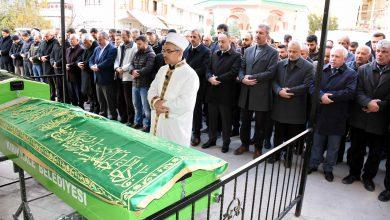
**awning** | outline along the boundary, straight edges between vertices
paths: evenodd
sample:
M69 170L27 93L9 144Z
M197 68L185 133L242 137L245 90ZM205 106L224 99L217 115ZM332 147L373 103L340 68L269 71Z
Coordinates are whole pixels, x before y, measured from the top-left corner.
M157 16L153 15L143 12L136 10L128 10L129 15L140 23L144 26L148 28L161 29L166 29L167 27Z

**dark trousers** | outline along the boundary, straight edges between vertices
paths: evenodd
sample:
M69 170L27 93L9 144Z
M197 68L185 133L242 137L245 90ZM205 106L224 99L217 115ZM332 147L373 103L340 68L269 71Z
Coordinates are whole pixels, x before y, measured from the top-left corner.
M81 90L81 82L79 81L72 81L74 82L68 81L67 84L70 101L72 105L78 106L84 109L84 101L82 97Z
M13 64L11 60L5 59L7 60L4 60L0 61L0 69L7 70L9 72L14 72L14 68ZM6 56L8 55L3 55Z
M96 84L96 88L98 101L100 106L100 115L107 117L108 113L106 112L109 111L113 119L116 119L118 115L116 109L116 95L115 84L103 85Z
M348 163L350 167L350 174L360 178L361 171L363 166L365 149L368 145L369 149L368 157L364 166L364 172L361 178L371 180L376 176L378 169L380 161L381 151L383 144L383 136L375 134L369 133L359 128L351 127L351 143L350 154Z
M280 145L284 142L294 137L305 130L305 124L291 124L283 123L276 121L274 121L275 126L274 143L274 147L276 147ZM286 155L288 155L288 159L291 160L292 156L292 151L294 147L298 148L302 147L300 146L303 144L298 142L293 145L295 146L289 146ZM280 158L280 151L279 151L275 153L275 158L278 159Z
M268 114L267 117L265 132L265 140L266 140L270 141L272 136L274 125L274 120L272 120L271 115L272 114Z
M233 130L235 130L239 131L240 127L240 114L241 110L240 107L236 106L235 105L232 109L232 122Z
M232 121L232 107L230 106L213 103L208 103L209 121L209 140L214 141L218 140L217 139L217 134L219 122L221 120L222 122L222 132L223 144L225 145L229 145L230 143L230 136ZM220 115L220 120L219 119L218 115Z
M124 90L123 86L122 79L117 79L116 82L116 98L117 108L119 113L120 119L121 117L121 122L125 123L128 122L128 118L126 108L126 103L124 94Z
M33 76L32 67L32 65L30 61L28 60L23 60L24 74L24 75L28 77Z
M390 190L390 146L385 146L385 150L387 155L386 158L387 158L386 165L386 170L384 182L385 188L386 190Z
M57 96L57 102L62 102L63 100L63 88L64 90L62 80L62 76L53 76L55 75L47 77L47 79L50 89L50 98L53 102ZM58 74L60 74L59 72Z
M203 101L202 101L198 99L197 98L196 102L193 115L193 136L197 138L200 138L201 133L200 131L202 127L202 109Z
M261 150L265 134L266 121L268 112L260 111L253 111L246 109L242 109L241 112L242 121L240 132L240 137L242 144L242 146L249 147L250 143L251 121L253 113L255 114L255 134L256 134L254 138L255 142L255 147L257 150Z
M130 81L124 81L123 84L123 92L126 106L127 120L128 123L133 123L134 121L134 116L135 114L134 107L132 99L132 82Z

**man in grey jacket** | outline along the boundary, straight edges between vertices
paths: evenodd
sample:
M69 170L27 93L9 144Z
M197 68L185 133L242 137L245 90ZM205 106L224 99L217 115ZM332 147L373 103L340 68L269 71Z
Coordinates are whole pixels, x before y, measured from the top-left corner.
M242 110L242 123L240 133L240 137L242 144L234 153L237 155L243 154L249 150L252 113L255 113L255 117L256 123L255 128L257 132L255 139L255 152L253 157L256 158L261 155L261 150L264 137L264 133L267 115L271 108L272 96L272 86L271 86L278 60L278 52L266 43L269 36L269 32L270 28L266 25L259 25L256 31L256 45L253 46L245 50L239 75L239 79L242 85L239 100L239 105Z
M123 41L116 50L118 50L117 55L114 66L116 72L117 84L117 104L119 113L121 118L121 122L126 124L127 126L131 126L134 121L134 108L132 100L132 87L133 79L130 74L129 69L130 71L131 62L134 56L137 51L137 47L132 39L130 30L121 30L121 37Z

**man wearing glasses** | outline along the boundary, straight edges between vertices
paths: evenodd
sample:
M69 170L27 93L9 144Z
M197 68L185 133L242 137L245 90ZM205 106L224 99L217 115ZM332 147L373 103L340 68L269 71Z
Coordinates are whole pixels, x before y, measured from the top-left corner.
M197 95L199 87L199 78L197 74L183 59L183 52L188 45L188 41L183 37L176 33L169 33L166 38L162 51L166 65L160 68L150 87L148 94L148 101L152 109L151 118L151 133L157 136L174 142L184 146L190 146L193 114Z

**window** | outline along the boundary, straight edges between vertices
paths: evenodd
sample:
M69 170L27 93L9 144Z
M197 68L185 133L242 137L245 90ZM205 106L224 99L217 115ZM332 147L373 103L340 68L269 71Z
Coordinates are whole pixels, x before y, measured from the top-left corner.
M97 5L101 5L101 0L85 0L85 6Z
M153 12L157 12L157 1L153 1Z

